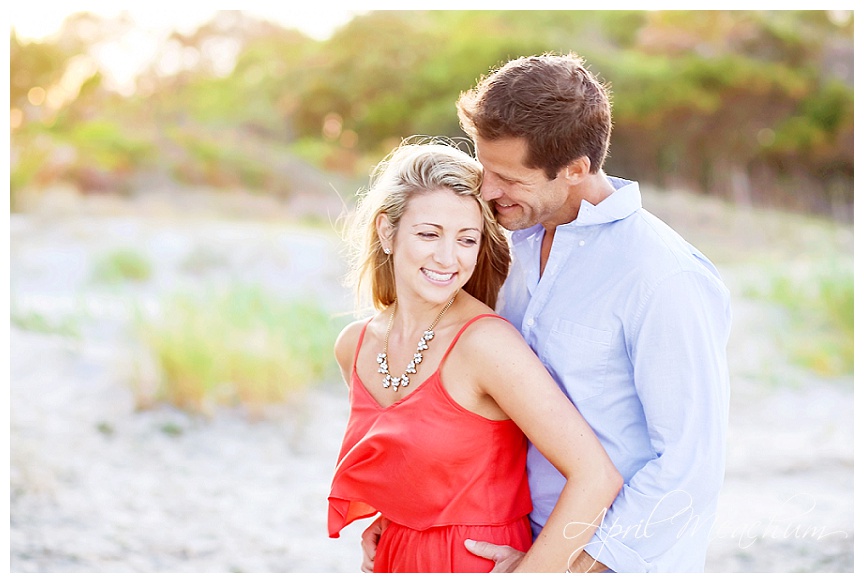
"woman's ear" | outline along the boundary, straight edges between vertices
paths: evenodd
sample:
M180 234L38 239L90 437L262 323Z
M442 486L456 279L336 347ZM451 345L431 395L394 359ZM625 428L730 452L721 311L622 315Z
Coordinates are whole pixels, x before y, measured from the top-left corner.
M392 249L392 242L394 229L386 215L382 213L376 217L376 228L381 246L385 249L385 253L389 254L388 251Z

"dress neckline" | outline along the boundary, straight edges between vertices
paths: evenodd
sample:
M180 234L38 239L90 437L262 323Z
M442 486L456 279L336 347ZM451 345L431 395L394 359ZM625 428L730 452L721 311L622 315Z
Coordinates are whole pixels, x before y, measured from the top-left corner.
M431 381L440 374L440 362L439 367L428 377L412 390L399 399L387 405L381 404L359 376L356 370L356 363L353 372L354 381L359 384L363 391L376 406L380 411L385 411L394 407L405 401L415 394L419 392Z
M367 327L374 317L370 317L364 325L361 331L358 341L352 365L352 380L357 382L379 410L384 411L389 409L401 403L420 391L431 381L439 377L441 368L444 362L465 330L475 321L485 317L493 317L503 319L500 315L493 313L485 313L474 316L464 323L454 336L433 373L419 384L410 392L399 399L388 405L382 405L363 381L360 377L357 371L356 366L361 347L364 339Z

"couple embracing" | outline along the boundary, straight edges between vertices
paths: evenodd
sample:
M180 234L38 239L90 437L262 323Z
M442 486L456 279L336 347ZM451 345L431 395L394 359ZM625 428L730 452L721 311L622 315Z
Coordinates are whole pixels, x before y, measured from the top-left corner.
M445 143L403 144L380 163L352 218L353 274L357 291L370 298L376 315L348 325L336 340L335 353L349 391L351 410L330 493L328 527L332 537L353 520L378 516L362 535L364 572L599 572L702 571L724 470L729 393L726 347L731 325L729 294L711 261L641 206L639 184L603 173L613 123L608 92L576 55L545 55L515 59L487 76L457 101L460 123L475 145L476 159Z

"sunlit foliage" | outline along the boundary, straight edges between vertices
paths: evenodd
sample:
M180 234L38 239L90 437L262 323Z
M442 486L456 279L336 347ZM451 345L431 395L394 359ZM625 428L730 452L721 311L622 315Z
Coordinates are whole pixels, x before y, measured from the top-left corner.
M460 136L454 103L460 92L507 58L547 51L578 52L613 89L615 129L607 171L664 187L688 188L747 204L782 206L851 220L853 167L853 18L851 12L811 11L374 11L356 17L323 42L234 11L224 11L192 34L173 34L151 66L141 73L133 95L113 94L87 55L119 25L87 15L72 17L57 40L26 44L11 36L12 206L25 191L61 180L83 189L124 192L150 183L154 177L289 196L293 193L285 157L305 154L324 169L361 178L392 145L412 134Z

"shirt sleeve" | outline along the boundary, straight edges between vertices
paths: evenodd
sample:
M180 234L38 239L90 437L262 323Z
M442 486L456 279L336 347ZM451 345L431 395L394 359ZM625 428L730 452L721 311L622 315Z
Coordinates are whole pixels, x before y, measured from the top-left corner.
M647 292L627 331L627 347L632 363L635 387L644 411L650 440L656 456L632 476L612 505L586 552L616 572L647 572L669 568L652 562L661 555L686 556L693 553L704 555L724 474L726 430L728 418L729 384L726 350L731 324L731 316L728 290L715 278L694 271L681 271L665 278Z

